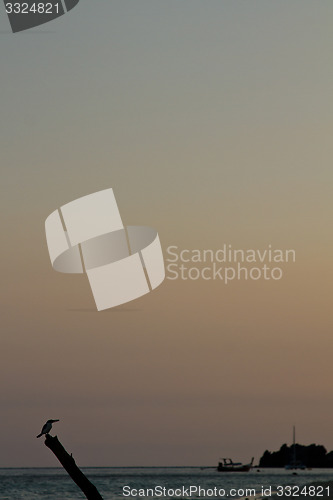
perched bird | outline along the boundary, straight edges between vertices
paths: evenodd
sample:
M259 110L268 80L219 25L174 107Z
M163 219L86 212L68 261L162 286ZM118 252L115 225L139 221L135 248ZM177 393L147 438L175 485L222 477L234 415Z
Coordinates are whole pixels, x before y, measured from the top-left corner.
M42 430L40 434L36 436L38 438L45 434L49 434L49 433L52 428L52 424L59 421L59 419L54 419L56 420L49 419L43 426Z

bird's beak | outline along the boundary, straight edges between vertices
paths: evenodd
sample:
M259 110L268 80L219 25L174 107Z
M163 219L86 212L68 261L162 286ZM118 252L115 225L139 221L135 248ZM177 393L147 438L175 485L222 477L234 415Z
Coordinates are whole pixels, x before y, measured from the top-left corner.
M58 422L60 420L58 419L54 420L51 421L53 422Z

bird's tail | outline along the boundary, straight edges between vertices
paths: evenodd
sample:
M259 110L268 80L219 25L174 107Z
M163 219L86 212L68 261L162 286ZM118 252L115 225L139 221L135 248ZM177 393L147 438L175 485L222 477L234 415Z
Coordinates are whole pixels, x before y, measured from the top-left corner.
M36 436L38 438L42 436L43 434L41 432L40 434Z

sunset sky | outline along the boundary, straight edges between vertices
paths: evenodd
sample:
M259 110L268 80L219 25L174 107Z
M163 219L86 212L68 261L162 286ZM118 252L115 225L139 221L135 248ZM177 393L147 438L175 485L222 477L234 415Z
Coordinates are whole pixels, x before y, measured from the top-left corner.
M270 0L82 0L74 10L49 24L13 35L2 2L0 6L0 45L2 270L0 368L0 466L57 466L55 458L36 437L46 419L60 419L53 430L80 466L171 465L215 465L220 455L247 461L292 440L292 428L295 424L300 444L318 443L333 450L332 223L333 37L331 0ZM86 276L55 273L50 263L44 232L45 218L58 207L77 198L112 186L124 224L151 226L158 231L164 253L169 245L190 249L217 249L228 243L237 248L295 248L297 262L283 265L284 275L280 281L195 281L167 280L151 294L116 308L97 313Z

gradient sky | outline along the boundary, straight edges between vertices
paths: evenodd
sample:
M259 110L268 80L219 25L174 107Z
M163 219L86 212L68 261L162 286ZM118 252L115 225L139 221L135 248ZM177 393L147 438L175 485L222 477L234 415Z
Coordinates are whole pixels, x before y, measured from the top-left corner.
M1 191L2 237L0 405L0 466L57 466L54 456L34 437L48 418L59 418L54 431L80 465L214 465L221 455L240 460L259 459L265 449L274 450L291 440L294 423L300 444L319 443L333 450L332 339L332 170L333 140L332 1L200 0L82 0L73 11L43 27L13 35L2 3L0 7ZM97 313L86 277L54 273L50 264L44 234L44 219L59 206L76 198L112 186L125 224L149 225L157 229L164 249L173 244L183 248L219 248L225 243L241 248L295 248L296 263L287 267L282 281L234 282L227 286L218 281L166 281L156 291L121 307Z

